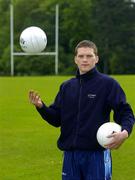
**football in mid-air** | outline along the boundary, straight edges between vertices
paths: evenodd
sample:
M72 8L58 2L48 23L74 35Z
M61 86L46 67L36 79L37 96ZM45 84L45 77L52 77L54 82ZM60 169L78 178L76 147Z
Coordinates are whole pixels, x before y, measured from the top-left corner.
M23 30L20 36L20 45L23 51L29 53L39 53L43 51L46 47L47 43L47 37L45 32L40 28L35 26L30 26L32 27L29 27Z
M116 132L120 132L121 130L121 126L118 124L114 122L107 122L100 126L97 132L97 140L100 145L105 148L105 145L110 144L113 139L113 137L109 138L107 137L110 135Z

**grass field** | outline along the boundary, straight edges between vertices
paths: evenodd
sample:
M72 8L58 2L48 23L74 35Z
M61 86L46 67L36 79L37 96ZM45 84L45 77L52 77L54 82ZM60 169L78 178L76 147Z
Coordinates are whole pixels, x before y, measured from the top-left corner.
M56 142L59 135L59 129L52 127L42 120L37 112L36 112L34 107L29 103L28 98L28 93L29 89L34 89L40 92L41 96L45 102L49 105L53 100L59 88L59 85L65 80L71 77L17 77L13 78L9 77L1 77L0 80L0 148L0 179L3 180L60 180L61 178L62 156L62 152L59 151L56 146ZM135 132L133 132L131 136L120 149L112 152L113 160L113 180L135 180ZM127 95L128 102L131 104L135 113L135 76L114 76L121 84Z

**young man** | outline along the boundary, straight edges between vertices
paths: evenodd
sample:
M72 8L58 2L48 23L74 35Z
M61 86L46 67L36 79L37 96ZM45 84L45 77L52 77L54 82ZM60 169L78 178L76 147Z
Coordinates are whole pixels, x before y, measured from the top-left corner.
M58 147L64 152L64 156L62 178L64 180L110 180L112 175L111 168L111 159L110 150L119 148L120 145L127 139L130 134L132 130L135 119L130 105L126 102L126 98L124 93L118 82L111 78L106 75L102 74L96 69L96 65L99 61L97 49L96 45L92 42L87 40L83 40L77 45L75 49L75 62L78 68L78 70L75 78L70 79L62 84L53 104L48 107L44 104L38 94L33 91L29 91L29 96L30 102L35 105L42 118L52 125L61 128L61 132L60 136L58 140ZM104 123L110 121L110 113L112 109L114 112L114 121L122 126L122 131L119 133L114 133L110 136L113 137L113 141L109 144L106 145L106 149L102 148L98 143L96 138L96 134L99 127Z

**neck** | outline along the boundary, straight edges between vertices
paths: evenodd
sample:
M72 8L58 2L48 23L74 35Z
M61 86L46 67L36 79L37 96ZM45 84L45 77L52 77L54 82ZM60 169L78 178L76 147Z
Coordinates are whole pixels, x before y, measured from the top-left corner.
M80 75L82 75L88 72L82 72L79 70Z
M86 73L90 71L94 68L95 68L95 66L93 67L87 71L85 72L81 72L83 71L79 70L80 75L86 74Z

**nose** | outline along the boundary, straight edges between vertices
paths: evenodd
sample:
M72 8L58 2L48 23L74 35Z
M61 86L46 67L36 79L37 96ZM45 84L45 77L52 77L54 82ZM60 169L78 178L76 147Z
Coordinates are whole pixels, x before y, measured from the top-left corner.
M88 61L87 56L84 56L83 58L83 62L87 62Z

